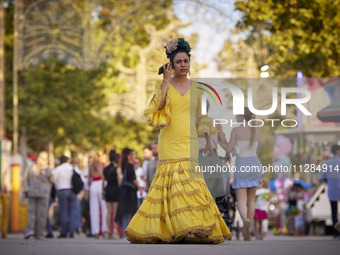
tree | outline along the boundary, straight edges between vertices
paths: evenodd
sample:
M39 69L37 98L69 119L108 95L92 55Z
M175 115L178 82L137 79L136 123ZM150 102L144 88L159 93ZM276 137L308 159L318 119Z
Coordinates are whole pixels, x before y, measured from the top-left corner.
M264 54L261 51L257 53L258 65L268 64L278 77L295 77L298 70L302 71L305 76L310 77L340 77L340 42L339 38L340 28L340 0L253 0L251 1L239 0L235 3L236 10L241 11L242 17L238 23L238 28L245 29L249 32L247 40L248 44L255 44L268 48L268 54Z
M67 137L75 146L80 146L84 138L89 139L94 145L97 138L93 134L97 125L101 123L100 111L105 104L105 96L103 92L103 87L97 86L96 81L100 74L100 70L92 71L87 71L79 70L72 66L64 64L56 59L52 58L36 67L32 66L23 72L19 92L19 109L20 127L27 127L27 135L33 137L35 142L45 142L48 137L59 145L67 143ZM43 139L40 141L36 138Z

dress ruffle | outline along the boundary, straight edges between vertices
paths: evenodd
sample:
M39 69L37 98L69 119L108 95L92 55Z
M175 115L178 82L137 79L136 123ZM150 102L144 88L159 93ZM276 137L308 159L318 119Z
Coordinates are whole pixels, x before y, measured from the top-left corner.
M226 225L204 181L202 173L196 172L197 160L186 158L185 159L167 160L160 161L148 194L141 206L132 219L125 231L129 241L133 243L177 243L190 233L195 234L197 243L219 243L223 242L232 235Z
M202 115L199 117L197 117L196 121L197 133L199 138L203 138L205 137L204 133L206 133L210 136L215 134L219 132L218 131L217 128L214 127L212 122L207 115Z
M148 125L154 127L158 129L161 129L169 126L171 122L170 109L170 98L169 93L167 93L165 106L161 109L158 109L160 105L162 94L161 85L162 81L158 79L155 85L155 93L151 99L151 100L147 108L144 112L144 116L148 118Z

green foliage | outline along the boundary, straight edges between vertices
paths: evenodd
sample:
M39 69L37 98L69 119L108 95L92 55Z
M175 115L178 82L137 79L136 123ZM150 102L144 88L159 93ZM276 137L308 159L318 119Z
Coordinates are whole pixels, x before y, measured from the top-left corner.
M23 72L21 85L19 89L19 112L20 126L28 128L28 134L36 138L41 137L45 138L52 137L54 141L59 142L55 145L60 145L67 143L66 137L71 139L73 144L80 147L83 137L87 137L94 145L96 136L94 136L96 128L101 122L99 112L105 104L105 97L103 93L103 87L96 86L96 81L100 74L100 70L94 71L86 71L75 69L73 66L65 65L61 62L53 58L37 67L32 66Z
M238 0L235 4L236 9L242 13L242 17L238 24L238 28L249 30L247 41L250 45L256 45L262 48L257 53L257 61L259 65L269 64L277 76L286 77L295 77L297 71L302 71L306 77L340 77L340 44L339 40L340 24L340 0L254 0L250 1ZM263 47L269 50L268 54L263 53Z

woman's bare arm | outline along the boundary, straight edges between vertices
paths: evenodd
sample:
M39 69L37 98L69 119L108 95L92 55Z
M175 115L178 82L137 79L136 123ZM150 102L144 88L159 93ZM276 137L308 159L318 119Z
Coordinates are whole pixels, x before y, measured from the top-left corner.
M219 143L223 149L227 151L228 153L232 152L236 144L236 128L234 128L231 133L231 137L229 143L225 143L221 141L219 141Z
M163 66L164 73L163 71L163 80L161 86L161 101L158 109L163 109L166 103L166 99L169 86L169 84L172 74L172 68L170 63L168 63Z

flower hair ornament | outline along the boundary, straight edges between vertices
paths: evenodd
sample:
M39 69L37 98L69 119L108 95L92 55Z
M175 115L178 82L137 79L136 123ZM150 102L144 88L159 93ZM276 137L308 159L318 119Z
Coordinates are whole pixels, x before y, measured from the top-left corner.
M189 53L190 51L190 47L189 43L182 38L178 38L170 41L168 43L165 47L166 48L166 52L167 58L170 58L171 54L178 49L183 49Z

